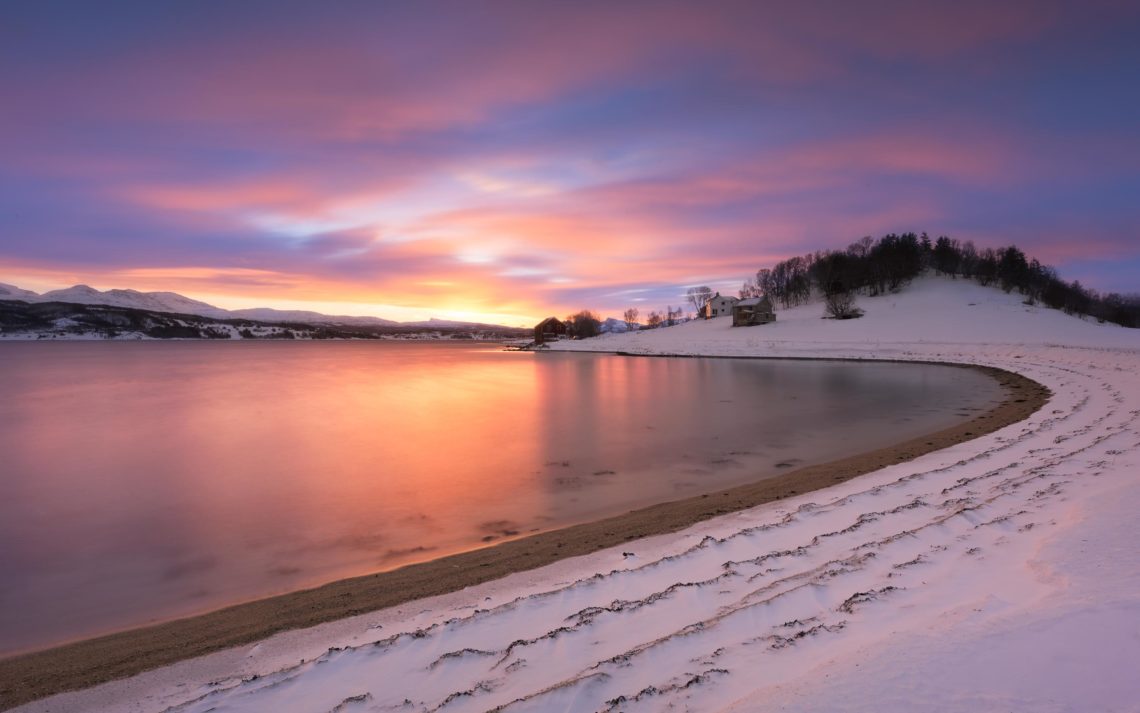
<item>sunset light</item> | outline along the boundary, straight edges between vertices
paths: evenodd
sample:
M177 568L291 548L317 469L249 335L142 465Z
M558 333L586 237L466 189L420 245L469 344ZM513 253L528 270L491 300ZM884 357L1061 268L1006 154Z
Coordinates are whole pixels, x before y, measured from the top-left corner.
M892 231L924 230L991 247L1014 242L1068 274L1103 290L1127 290L1139 265L1137 96L1130 90L1137 16L1124 5L1005 4L994 12L988 3L768 6L725 2L715 14L688 3L495 4L428 14L380 3L348 3L333 9L293 4L285 13L256 2L207 10L181 5L135 9L130 22L91 6L60 14L44 4L26 3L7 8L0 83L15 101L0 117L0 281L48 289L84 283L103 289L169 290L230 305L329 309L401 319L465 315L525 322L581 308L617 315L631 289L656 306L679 301L694 283L734 286L777 259Z
M550 713L947 713L1133 711L1140 692L1140 0L0 0L0 713Z

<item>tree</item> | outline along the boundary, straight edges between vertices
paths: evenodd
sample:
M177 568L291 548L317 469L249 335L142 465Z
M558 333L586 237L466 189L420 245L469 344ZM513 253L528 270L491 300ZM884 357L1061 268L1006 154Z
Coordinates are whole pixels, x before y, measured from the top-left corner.
M824 294L825 306L825 317L836 319L850 319L862 316L862 311L855 306L854 287L854 276L859 268L866 261L857 259L849 253L841 252L835 252L827 254L822 254L814 261L813 270L820 288Z
M978 282L984 286L988 286L993 283L997 276L998 268L998 258L996 253L992 248L987 248L979 252L975 262L973 273Z
M764 268L757 271L755 284L759 293L752 296L770 295L774 298L773 288L774 280L771 269Z
M597 314L588 310L582 310L566 319L568 333L573 337L579 339L590 338L596 336L600 333L601 321Z
M953 276L957 274L961 258L961 252L957 243L946 236L940 236L935 243L932 256L932 264L936 272Z
M1010 246L999 251L998 255L996 275L1004 292L1011 292L1015 287L1024 289L1030 271L1028 262L1024 253L1015 246Z
M840 320L857 318L863 316L863 311L856 306L854 293L846 290L838 290L825 295L825 317Z
M959 274L967 278L976 278L977 272L979 257L976 247L972 241L967 241L961 245L959 261Z
M1140 327L1140 296L1112 294L1103 295L1076 282L1069 283L1062 280L1054 269L1032 258L1015 246L979 249L970 241L959 242L943 235L932 241L927 233L887 234L877 240L868 236L851 244L844 250L825 250L780 261L771 268L758 270L754 279L746 280L740 290L741 298L765 295L787 307L802 303L816 291L824 296L826 317L850 318L861 313L853 302L860 292L873 296L898 289L915 277L928 270L974 280L984 286L997 285L1008 293L1015 289L1025 296L1025 304L1042 303L1048 307L1116 323L1128 327Z
M700 313L704 306L712 297L712 291L708 286L691 287L686 294L688 302L693 306L695 312Z
M632 330L637 323L637 320L639 316L639 310L636 308L630 308L625 310L623 317L625 323L628 329Z
M857 258L862 259L867 257L874 243L874 239L870 236L865 236L859 240L853 243L848 247L847 252Z
M647 323L648 327L652 328L656 328L660 326L663 320L662 316L659 312L655 311L651 311L647 318Z

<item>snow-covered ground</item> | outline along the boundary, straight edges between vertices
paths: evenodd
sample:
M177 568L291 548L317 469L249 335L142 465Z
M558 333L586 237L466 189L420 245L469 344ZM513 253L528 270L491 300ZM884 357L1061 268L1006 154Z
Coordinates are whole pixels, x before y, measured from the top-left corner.
M1030 418L998 432L816 492L717 518L674 535L651 538L441 597L277 637L83 692L31 704L29 710L340 711L563 711L718 710L841 711L1140 711L1140 389L1140 333L1022 305L1019 298L964 282L925 278L903 294L861 300L865 318L839 323L820 319L819 304L779 312L775 325L732 329L727 318L557 346L630 352L931 360L993 365L1023 374L1052 388L1053 400Z

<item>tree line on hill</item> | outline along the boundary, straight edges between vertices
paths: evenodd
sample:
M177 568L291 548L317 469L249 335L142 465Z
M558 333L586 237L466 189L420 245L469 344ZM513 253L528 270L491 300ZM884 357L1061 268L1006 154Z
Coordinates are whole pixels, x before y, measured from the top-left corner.
M868 236L841 250L820 251L790 258L762 270L744 283L740 291L741 298L765 295L786 308L806 302L814 292L823 296L828 316L841 319L860 316L854 300L856 294L876 295L898 290L925 271L974 280L983 285L994 285L1009 293L1015 291L1024 296L1027 304L1040 304L1076 315L1083 315L1133 328L1140 327L1140 295L1102 294L1075 281L1067 282L1061 279L1054 268L1042 264L1015 246L979 249L970 241L963 242L943 236L932 241L926 233L887 234L877 240Z
M826 317L850 320L863 314L856 304L856 295L874 296L897 291L926 271L957 278L973 279L983 286L997 286L1008 293L1017 291L1028 305L1039 304L1071 314L1086 316L1132 328L1140 328L1140 294L1100 293L1077 282L1062 280L1055 269L1028 256L1016 246L978 249L971 241L962 242L943 235L933 240L926 234L906 233L862 238L842 250L824 250L788 258L746 280L737 294L742 299L767 295L773 302L785 308L805 303L815 294L823 297ZM644 324L638 324L639 309L630 307L623 316L628 329L671 326L686 319L682 307L669 306L663 311L650 311ZM595 336L601 332L603 323L594 312L583 310L565 319L569 335L580 339ZM689 288L685 297L697 315L714 294L707 285Z

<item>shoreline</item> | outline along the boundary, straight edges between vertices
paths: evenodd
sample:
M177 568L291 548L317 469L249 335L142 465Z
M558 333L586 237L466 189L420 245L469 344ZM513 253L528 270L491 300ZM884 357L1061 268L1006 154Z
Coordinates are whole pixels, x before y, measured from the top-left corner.
M827 463L797 469L753 483L633 510L629 513L546 532L381 573L340 580L319 587L240 604L200 615L94 638L0 660L0 709L10 708L57 693L78 690L228 648L258 641L283 631L304 628L445 593L653 535L668 534L716 516L816 490L996 431L1028 417L1049 401L1050 389L1024 376L993 367L946 363L952 366L977 369L992 377L1006 390L1005 399L995 407L960 424L890 446Z

